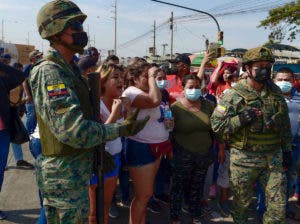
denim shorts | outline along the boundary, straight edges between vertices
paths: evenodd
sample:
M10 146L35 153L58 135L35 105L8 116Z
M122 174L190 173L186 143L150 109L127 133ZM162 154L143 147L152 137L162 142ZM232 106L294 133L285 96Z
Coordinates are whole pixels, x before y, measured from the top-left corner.
M149 144L145 143L138 142L127 138L125 144L125 160L126 166L131 167L138 167L146 165L154 162L156 159L153 155L150 148Z
M119 171L121 166L121 153L116 153L118 154L113 155L113 159L115 164L115 167L113 171L106 173L104 173L104 182L107 178L116 177L119 175Z

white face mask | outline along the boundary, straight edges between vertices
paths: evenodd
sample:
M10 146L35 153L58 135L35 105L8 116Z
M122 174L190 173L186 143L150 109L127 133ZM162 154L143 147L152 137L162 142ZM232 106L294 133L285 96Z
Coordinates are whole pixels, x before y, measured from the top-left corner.
M276 82L276 85L279 86L280 90L281 88L282 93L288 93L292 88L292 84L290 82L284 81L280 81Z

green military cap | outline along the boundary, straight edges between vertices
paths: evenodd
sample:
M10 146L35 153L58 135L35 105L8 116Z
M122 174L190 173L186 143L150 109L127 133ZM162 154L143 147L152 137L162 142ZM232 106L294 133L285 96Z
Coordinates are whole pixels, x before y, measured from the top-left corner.
M246 64L250 62L263 61L269 61L273 63L275 61L274 58L273 54L272 54L271 50L265 47L258 47L250 49L246 52L245 53L243 57L243 64Z
M37 18L37 22L38 30L40 34L43 39L48 39L48 38L57 34L61 32L66 28L68 23L75 20L84 21L87 17L80 9L76 4L71 1L67 0L55 0L48 3L42 7L38 13Z

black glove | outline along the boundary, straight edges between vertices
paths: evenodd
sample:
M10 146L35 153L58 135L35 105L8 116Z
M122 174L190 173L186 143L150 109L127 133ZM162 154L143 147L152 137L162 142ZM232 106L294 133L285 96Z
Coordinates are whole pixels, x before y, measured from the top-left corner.
M255 120L257 116L254 109L250 108L251 109L247 109L242 112L238 115L239 117L239 118L241 125L242 126L246 125Z
M288 169L291 165L292 161L292 152L290 151L286 151L288 152L283 152L283 160L282 165L283 167Z
M116 165L114 161L114 160L113 156L108 153L108 152L104 150L102 153L102 157L103 165L102 163L103 171L104 173L108 173L113 171L115 169Z
M136 134L143 129L150 117L148 116L142 120L137 120L138 112L139 114L139 109L138 109L132 113L129 117L120 124L120 127L119 132L121 137L126 137L131 136Z

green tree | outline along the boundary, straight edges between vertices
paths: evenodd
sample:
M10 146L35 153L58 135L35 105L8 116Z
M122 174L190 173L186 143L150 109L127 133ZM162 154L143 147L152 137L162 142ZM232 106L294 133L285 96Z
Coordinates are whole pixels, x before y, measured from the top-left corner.
M286 4L280 7L275 8L269 11L269 14L267 18L261 21L259 27L263 27L266 29L268 28L272 31L269 35L269 39L272 40L277 40L281 42L282 40L286 38L290 41L292 41L296 39L300 32L300 0L296 0L294 1Z

